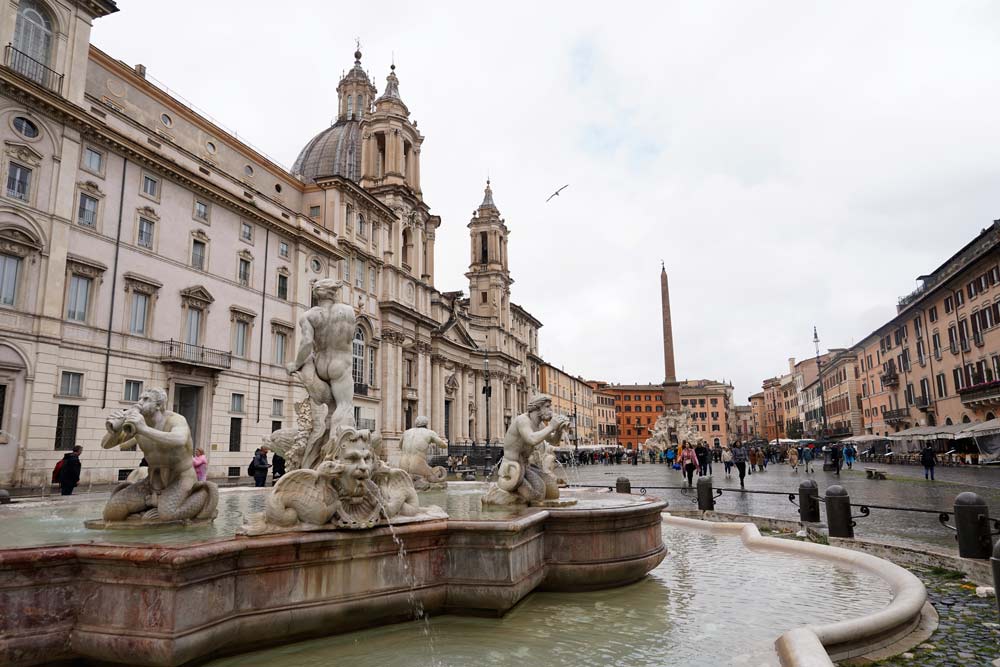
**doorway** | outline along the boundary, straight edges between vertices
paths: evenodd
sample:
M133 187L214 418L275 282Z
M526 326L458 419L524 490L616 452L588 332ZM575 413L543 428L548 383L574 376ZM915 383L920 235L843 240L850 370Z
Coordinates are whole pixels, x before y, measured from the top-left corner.
M187 421L190 430L193 447L199 447L198 430L200 418L200 410L202 386L176 384L174 388L174 402L173 411L183 416Z
M451 429L451 413L452 401L446 399L444 406L444 430L445 440L450 443L452 442Z

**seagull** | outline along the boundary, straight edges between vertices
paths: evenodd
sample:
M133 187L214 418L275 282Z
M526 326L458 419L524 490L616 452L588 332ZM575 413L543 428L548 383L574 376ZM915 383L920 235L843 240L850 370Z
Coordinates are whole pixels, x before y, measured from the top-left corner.
M556 196L559 196L560 192L566 188L570 184L565 184L567 185L562 186L546 199L546 203Z

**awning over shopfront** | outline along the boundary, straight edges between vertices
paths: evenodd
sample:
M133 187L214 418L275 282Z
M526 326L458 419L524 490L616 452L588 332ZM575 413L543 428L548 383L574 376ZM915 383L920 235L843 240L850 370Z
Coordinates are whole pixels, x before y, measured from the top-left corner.
M958 433L964 429L970 426L970 424L955 424L951 425L927 426L915 427L887 435L887 439L894 441L916 441L920 442L939 439L950 440L956 439Z

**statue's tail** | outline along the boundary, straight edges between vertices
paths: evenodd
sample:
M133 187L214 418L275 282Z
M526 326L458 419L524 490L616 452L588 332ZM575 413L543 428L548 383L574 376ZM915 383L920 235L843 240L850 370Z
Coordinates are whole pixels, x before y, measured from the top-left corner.
M504 459L498 471L498 475L497 486L501 489L508 492L513 492L520 484L523 479L525 471L519 462L507 459Z
M192 493L204 489L207 494L207 500L202 510L196 515L195 519L203 519L214 518L216 515L219 498L218 488L216 484L208 481L196 482L192 489Z
M428 479L429 482L444 482L447 476L447 471L444 467L440 466L436 466L431 468L432 472Z

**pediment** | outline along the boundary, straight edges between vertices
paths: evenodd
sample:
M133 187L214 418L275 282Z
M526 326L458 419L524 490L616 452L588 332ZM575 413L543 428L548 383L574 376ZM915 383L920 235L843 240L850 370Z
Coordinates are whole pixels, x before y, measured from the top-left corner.
M183 300L190 300L200 302L206 304L210 304L214 302L214 298L211 294L205 287L199 285L183 289L179 292Z
M458 345L478 349L478 346L475 341L464 326L456 320L452 320L445 325L439 333L442 338Z
M42 154L37 151L30 146L19 142L5 141L5 150L7 154L17 161L23 162L33 166L37 166L41 164L43 158Z

